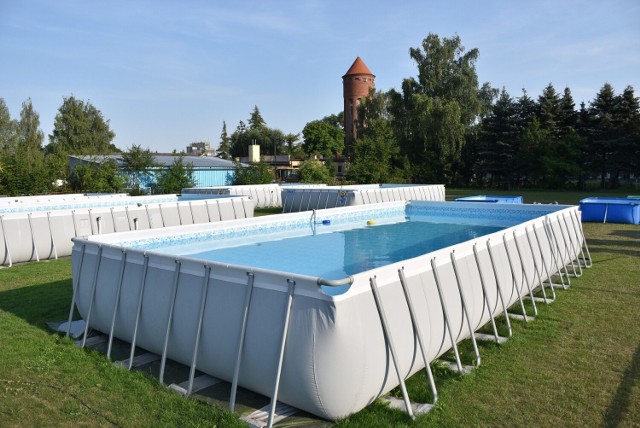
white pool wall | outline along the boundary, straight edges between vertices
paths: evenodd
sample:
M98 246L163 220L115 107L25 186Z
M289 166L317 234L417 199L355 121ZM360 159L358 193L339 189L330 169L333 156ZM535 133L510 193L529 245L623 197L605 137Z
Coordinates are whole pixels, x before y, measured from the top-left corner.
M293 289L291 309L277 400L325 418L333 420L355 413L399 384L389 354L371 289L371 279L375 278L398 356L401 375L407 377L424 367L397 271L404 271L423 335L428 360L432 361L452 347L443 315L443 304L448 312L450 325L456 343L471 336L465 322L451 256L455 258L473 329L478 329L503 312L497 289L503 292L506 307L511 306L546 278L542 263L552 272L572 261L581 249L582 236L577 207L492 205L468 203L412 202L413 206L435 211L440 216L451 207L458 214L464 211L463 203L474 217L497 218L502 214L527 211L533 218L506 229L418 257L354 275L351 287L343 295L329 296L322 292L316 278L242 266L237 266L129 249L115 244L120 240L149 238L156 233L169 236L178 232L177 228L75 239L73 251L73 280L78 310L85 321L92 306L89 326L107 334L115 312L114 336L132 342L138 304L140 309L136 344L152 352L162 354L175 275L179 268L175 306L168 343L168 358L189 365L192 360L200 308L206 277L208 282L196 367L203 372L231 382L236 360L245 298L252 277L253 284L238 385L270 397L274 389L289 292ZM330 210L317 213L321 219L350 212L367 215L367 209L403 209L404 202L389 203ZM229 221L228 228L259 226L269 229L269 217ZM309 212L271 216L271 222L311 221ZM220 224L184 226L179 232L189 233L224 227ZM532 252L526 239L535 230L544 237ZM473 251L475 245L487 292L487 303L480 285L480 275ZM442 303L435 284L432 261L438 271L443 293ZM492 248L496 269L494 276L487 247ZM538 263L540 279L535 275L534 260ZM554 239L551 231L568 239ZM119 300L115 299L118 286L122 293ZM122 283L114 272L122 272ZM517 257L516 241L522 253Z
M27 212L0 214L0 266L10 266L15 263L52 259L71 255L71 238L99 234L106 234L134 230L155 229L181 225L197 224L252 217L254 213L254 205L247 196L211 200L190 201L108 206L93 208L83 208Z
M250 197L254 202L256 208L270 208L282 206L281 191L284 188L302 187L309 188L326 187L326 184L300 184L274 183L269 184L222 186L188 188L182 189L182 197L186 199L198 199L204 197L211 197L208 195L240 195Z
M296 212L320 209L397 201L417 200L426 201L445 201L445 185L413 185L391 184L371 184L367 185L329 186L322 188L282 188L282 200L283 212Z

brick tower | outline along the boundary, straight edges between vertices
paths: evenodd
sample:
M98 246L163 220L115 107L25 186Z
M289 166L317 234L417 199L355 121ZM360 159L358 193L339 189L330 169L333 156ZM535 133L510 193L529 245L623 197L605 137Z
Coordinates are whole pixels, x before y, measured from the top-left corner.
M346 153L352 154L351 146L353 141L357 138L357 131L356 127L357 119L357 110L359 99L369 96L369 90L375 87L375 77L360 57L358 56L344 76L342 76L343 83L344 115L345 147Z

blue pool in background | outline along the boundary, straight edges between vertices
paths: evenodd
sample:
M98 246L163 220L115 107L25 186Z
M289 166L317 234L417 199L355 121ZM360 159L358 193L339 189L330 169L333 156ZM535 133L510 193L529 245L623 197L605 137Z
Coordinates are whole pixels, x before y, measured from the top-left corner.
M580 200L579 207L582 213L582 222L591 222L640 224L640 199L632 198L596 197L591 197Z
M523 196L497 196L479 195L475 195L477 196L472 196L456 198L455 201L478 202L500 203L504 203L523 204Z

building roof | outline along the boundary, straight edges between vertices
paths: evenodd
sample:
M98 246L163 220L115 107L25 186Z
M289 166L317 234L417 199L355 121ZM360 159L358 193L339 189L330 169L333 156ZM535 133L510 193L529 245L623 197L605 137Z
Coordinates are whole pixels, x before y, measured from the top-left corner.
M230 169L235 169L235 166L234 162L214 157L188 156L182 156L184 164L191 164L193 168L207 168ZM98 155L100 156L85 155L71 156L87 162L95 162L100 163L107 159L114 159L119 167L123 166L122 154L114 154L112 155ZM177 155L154 154L154 162L162 167L168 167L172 165L175 159L181 157Z
M358 56L349 69L343 77L354 75L370 75L376 77L373 74L361 58Z

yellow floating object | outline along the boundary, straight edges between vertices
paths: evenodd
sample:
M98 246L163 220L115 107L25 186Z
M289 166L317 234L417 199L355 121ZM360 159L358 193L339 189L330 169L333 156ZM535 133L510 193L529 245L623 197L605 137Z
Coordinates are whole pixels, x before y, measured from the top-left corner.
M375 220L368 220L367 223L367 225L372 226L376 224Z

